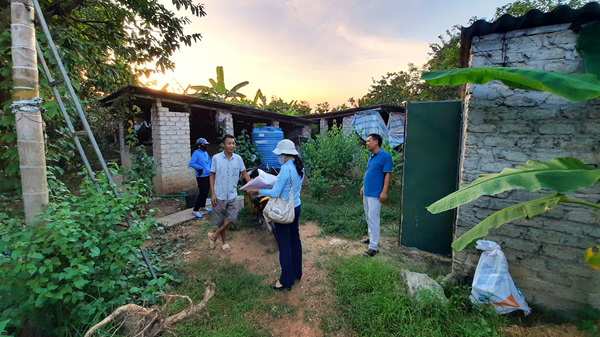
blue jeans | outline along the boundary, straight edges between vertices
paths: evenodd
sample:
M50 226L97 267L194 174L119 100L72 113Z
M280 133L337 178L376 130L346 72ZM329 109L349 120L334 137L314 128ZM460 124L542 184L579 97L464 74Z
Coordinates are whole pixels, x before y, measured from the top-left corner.
M279 280L282 286L289 287L294 284L294 279L302 276L302 252L301 241L299 235L299 226L298 222L301 211L301 206L297 206L295 209L295 214L294 221L289 224L283 224L275 223L275 228L277 241L279 252L279 256L282 272Z

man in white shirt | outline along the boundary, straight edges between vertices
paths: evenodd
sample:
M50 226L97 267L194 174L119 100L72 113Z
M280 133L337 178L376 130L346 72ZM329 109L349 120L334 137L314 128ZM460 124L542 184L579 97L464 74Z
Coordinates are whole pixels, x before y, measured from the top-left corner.
M222 140L222 144L224 151L213 156L211 164L210 185L212 196L211 198L213 207L212 216L218 228L214 233L209 232L208 235L210 245L213 249L218 236L222 236L223 250L229 250L230 246L226 242L226 231L231 225L237 221L237 215L238 211L236 206L237 190L237 185L241 173L248 183L251 179L247 172L242 158L237 154L233 153L236 146L235 138L231 135L225 135Z

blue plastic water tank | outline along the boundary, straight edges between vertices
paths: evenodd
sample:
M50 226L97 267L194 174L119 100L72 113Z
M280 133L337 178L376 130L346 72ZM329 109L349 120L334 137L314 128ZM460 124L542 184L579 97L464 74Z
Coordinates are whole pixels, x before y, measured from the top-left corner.
M262 153L262 157L263 165L268 168L280 168L281 165L278 162L277 158L278 156L272 152L276 147L279 141L284 140L284 134L281 128L278 128L267 126L268 127L254 128L252 132L252 136L253 142L257 145L259 153Z

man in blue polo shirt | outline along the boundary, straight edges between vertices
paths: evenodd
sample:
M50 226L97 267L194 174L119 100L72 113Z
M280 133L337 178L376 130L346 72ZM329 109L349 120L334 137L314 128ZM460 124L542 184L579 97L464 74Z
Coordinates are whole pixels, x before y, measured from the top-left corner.
M387 199L387 192L393 167L392 162L392 158L390 154L381 149L382 141L382 137L377 134L372 134L367 137L366 144L366 148L371 152L369 158L365 175L360 193L363 198L363 202L368 229L369 237L360 241L369 245L368 248L364 253L371 257L378 253L378 246L380 235L380 212L381 206Z

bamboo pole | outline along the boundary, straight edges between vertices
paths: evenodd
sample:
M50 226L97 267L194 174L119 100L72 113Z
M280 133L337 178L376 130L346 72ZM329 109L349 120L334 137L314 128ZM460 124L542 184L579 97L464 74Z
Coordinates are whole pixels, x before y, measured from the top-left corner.
M46 165L43 132L43 122L40 111L41 99L39 98L37 61L35 43L34 8L31 0L11 0L11 23L13 78L13 110L16 120L17 142L25 216L26 224L32 224L36 222L37 216L48 202L48 191L46 173Z

